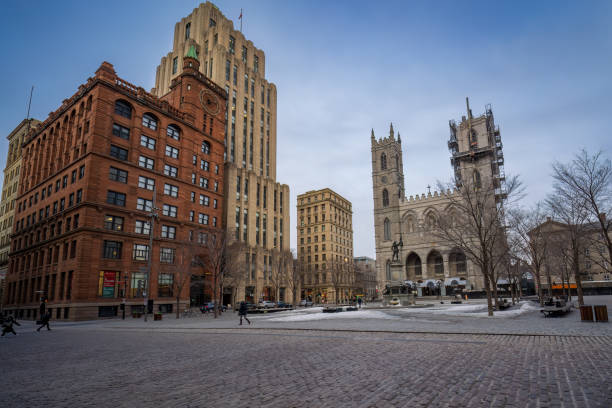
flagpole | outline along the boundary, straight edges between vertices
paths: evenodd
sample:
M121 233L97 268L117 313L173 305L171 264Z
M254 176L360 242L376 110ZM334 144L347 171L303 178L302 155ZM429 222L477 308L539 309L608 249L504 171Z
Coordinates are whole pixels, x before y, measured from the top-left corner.
M243 18L242 17L243 10L241 7L240 20L240 31L242 34L242 22Z

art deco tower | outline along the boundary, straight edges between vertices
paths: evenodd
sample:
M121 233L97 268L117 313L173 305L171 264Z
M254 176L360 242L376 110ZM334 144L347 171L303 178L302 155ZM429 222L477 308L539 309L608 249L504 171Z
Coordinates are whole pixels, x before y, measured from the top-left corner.
M227 125L225 139L225 191L226 201L224 224L228 230L249 247L249 273L244 288L238 288L237 299L257 300L268 297L270 282L265 272L271 263L270 256L273 250L290 250L289 219L289 186L276 182L276 87L265 78L265 54L239 31L235 30L232 21L226 18L214 4L207 2L200 4L191 14L175 24L173 48L162 60L157 68L155 86L151 92L160 97L169 92L171 81L178 76L183 57L191 45L195 46L200 64L200 71L228 93Z

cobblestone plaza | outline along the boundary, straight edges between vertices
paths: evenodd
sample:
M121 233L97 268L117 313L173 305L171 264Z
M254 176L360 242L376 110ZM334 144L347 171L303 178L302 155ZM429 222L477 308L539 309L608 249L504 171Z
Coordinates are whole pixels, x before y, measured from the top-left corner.
M218 320L206 315L176 320L168 315L162 322L145 322L135 319L52 324L52 331L35 332L33 322L21 322L17 335L1 339L2 383L0 394L5 407L47 406L56 407L114 406L211 407L487 407L612 407L611 360L612 333L609 324L581 323L577 311L561 319L543 319L536 310L510 318L484 318L415 312L368 310L331 318L319 319L320 312L316 309L251 316L252 326L237 326L237 315L228 311ZM316 317L292 321L291 315Z

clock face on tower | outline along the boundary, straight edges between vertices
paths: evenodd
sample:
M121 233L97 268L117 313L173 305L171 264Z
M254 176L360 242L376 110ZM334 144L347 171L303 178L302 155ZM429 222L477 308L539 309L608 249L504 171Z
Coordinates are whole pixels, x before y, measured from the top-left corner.
M218 114L220 109L220 105L218 97L212 91L205 89L201 89L199 96L201 105L206 112L214 116L214 115Z

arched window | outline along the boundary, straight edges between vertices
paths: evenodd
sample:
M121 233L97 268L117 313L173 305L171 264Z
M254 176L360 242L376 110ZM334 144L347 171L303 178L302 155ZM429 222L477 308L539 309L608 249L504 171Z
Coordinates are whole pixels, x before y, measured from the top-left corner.
M118 114L127 118L131 118L132 110L132 108L130 104L122 100L117 100L115 103L115 113Z
M148 113L147 113L143 115L142 120L142 124L143 126L153 130L157 130L158 125L157 118L152 115Z
M450 274L453 276L465 276L466 272L466 257L461 250L456 249L454 252L449 255L449 262Z
M389 206L389 195L387 190L385 189L383 189L382 196L382 203L383 207L385 207Z
M385 218L384 223L384 240L386 240L387 241L391 239L390 222L388 218Z
M185 33L185 40L189 39L190 37L190 28L191 24L189 23L186 24Z
M386 170L387 168L387 158L385 153L382 153L381 156L381 170Z
M433 212L429 212L426 216L425 221L426 219L426 223L427 229L431 230L435 228L437 225L437 219L434 213Z
M473 181L474 189L476 189L476 190L481 188L481 177L479 172L477 171L479 170L474 170L473 175Z
M432 250L427 258L427 262L428 276L432 276L433 274L440 275L444 273L443 259L441 255L438 251Z
M415 226L414 219L411 214L410 216L407 217L405 221L405 225L407 230L407 232L411 233L415 232Z
M387 280L391 280L391 272L390 263L389 259L386 263L386 268L385 266L386 272L386 278Z
M203 141L202 144L201 149L202 153L206 154L210 154L210 143L206 141Z
M178 140L180 139L180 130L177 126L173 125L169 125L167 128L167 136L173 139Z
M415 279L422 276L422 271L421 258L415 253L413 252L407 257L406 264L407 279Z
M91 94L88 98L86 106L86 110L89 111L91 111L92 105L92 98Z
M396 169L399 170L399 157L397 154L395 157Z

